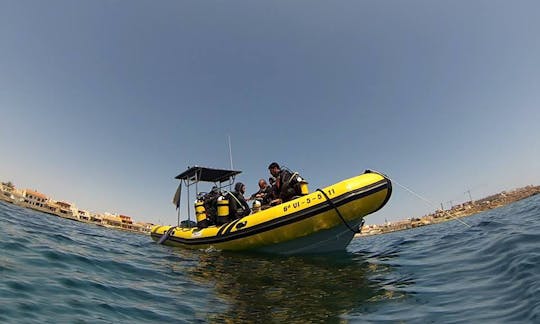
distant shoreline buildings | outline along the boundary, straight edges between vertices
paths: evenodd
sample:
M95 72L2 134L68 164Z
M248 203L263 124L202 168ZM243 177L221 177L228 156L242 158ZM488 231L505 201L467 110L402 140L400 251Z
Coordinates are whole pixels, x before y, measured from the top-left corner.
M361 229L359 236L366 236L382 234L424 226L443 222L473 215L480 212L501 207L516 201L521 200L540 193L540 186L534 186L530 185L525 187L519 188L509 191L505 191L474 201L469 201L452 207L448 210L441 209L419 218L410 218L405 220L394 222L387 222L381 225L364 225Z
M135 222L130 216L112 213L96 213L77 208L75 204L63 201L57 201L37 191L29 189L19 190L10 182L2 182L0 188L0 200L23 207L64 218L109 228L144 234L149 234L154 223ZM470 201L454 206L447 210L441 209L419 218L409 218L404 220L377 225L362 225L360 236L366 236L382 234L434 224L472 215L484 211L500 207L508 204L540 193L540 186L528 186L498 193L475 201Z
M0 200L23 207L64 218L109 228L144 234L149 234L151 229L154 224L134 221L130 216L112 213L96 213L77 208L75 204L68 202L55 200L42 193L35 190L27 189L19 190L10 182L2 182L0 188Z

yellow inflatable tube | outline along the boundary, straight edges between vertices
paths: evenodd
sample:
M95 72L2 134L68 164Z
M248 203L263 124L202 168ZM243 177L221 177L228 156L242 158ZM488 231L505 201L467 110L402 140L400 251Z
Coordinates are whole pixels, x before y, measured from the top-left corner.
M211 226L203 229L166 226L156 226L152 228L151 235L153 239L167 245L196 249L238 250L257 250L268 252L285 254L343 250L350 243L363 217L382 208L390 198L392 189L390 180L381 174L369 171L365 173L292 200L230 222L221 226Z

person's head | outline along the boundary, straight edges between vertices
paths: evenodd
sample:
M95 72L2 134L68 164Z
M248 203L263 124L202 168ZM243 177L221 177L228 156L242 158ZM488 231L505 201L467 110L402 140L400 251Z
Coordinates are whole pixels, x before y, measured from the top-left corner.
M260 189L263 189L267 187L267 183L265 179L260 179L258 183Z
M276 177L279 173L280 171L280 167L278 163L274 162L272 162L269 166L268 168L272 176Z
M246 187L243 183L239 182L238 181L235 185L235 191L240 193L243 194L245 193Z

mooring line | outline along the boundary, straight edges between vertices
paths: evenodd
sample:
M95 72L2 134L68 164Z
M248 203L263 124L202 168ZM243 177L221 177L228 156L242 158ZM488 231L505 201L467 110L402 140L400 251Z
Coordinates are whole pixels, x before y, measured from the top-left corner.
M407 187L392 179L386 175L377 171L371 169L369 169L379 173L391 181L391 182L396 184L407 191L425 202L432 207L432 208L437 209L437 208L431 201L426 198L415 192L411 189ZM459 218L456 217L450 214L448 211L442 210L443 212L444 213L456 220L469 227L473 227Z

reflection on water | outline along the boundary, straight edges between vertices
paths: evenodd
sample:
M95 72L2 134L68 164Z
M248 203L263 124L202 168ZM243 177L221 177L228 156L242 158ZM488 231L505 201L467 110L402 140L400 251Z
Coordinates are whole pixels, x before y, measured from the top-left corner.
M239 322L249 321L264 322L333 322L340 321L349 316L359 315L376 302L397 297L393 291L387 289L388 283L367 279L378 272L387 272L392 270L387 267L368 263L364 256L344 253L339 255L311 257L282 257L265 255L235 254L215 252L205 253L200 252L199 261L195 267L187 270L187 274L193 281L206 286L214 287L216 296L228 306L224 312L214 313L208 320L214 322L228 321Z

